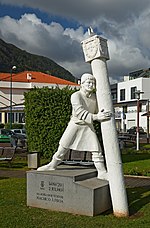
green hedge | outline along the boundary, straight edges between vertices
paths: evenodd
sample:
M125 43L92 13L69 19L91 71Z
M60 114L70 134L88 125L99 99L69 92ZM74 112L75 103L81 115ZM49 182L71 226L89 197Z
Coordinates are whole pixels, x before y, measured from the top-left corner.
M12 129L23 129L24 127L24 125L20 123L12 123ZM10 123L9 122L5 124L5 129L10 129Z
M76 90L72 90L67 87L60 89L59 87L55 88L50 88L44 87L46 88L34 88L29 92L25 94L25 110L26 126L29 152L35 151L39 151L45 157L51 157L57 149L59 141L69 121L71 113L71 109L70 96Z
M4 128L5 125L2 123L0 123L0 128Z

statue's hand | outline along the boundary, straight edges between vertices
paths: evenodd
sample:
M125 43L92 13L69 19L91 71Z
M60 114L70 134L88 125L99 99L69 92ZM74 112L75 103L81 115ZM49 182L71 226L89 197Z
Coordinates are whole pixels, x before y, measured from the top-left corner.
M111 119L112 113L109 111L102 111L104 112L100 112L97 114L98 120L98 121L102 122L103 121L110 120Z
M112 115L113 114L109 111L104 111L102 112L97 113L99 114L94 114L93 116L93 120L97 120L101 122L103 121L110 120Z

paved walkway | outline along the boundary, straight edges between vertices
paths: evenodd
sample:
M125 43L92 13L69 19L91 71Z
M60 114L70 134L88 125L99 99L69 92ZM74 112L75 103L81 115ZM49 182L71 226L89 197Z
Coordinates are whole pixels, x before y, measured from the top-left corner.
M9 178L25 178L26 176L26 171L22 170L0 170L0 178L4 177Z
M125 183L127 187L149 187L150 189L150 177L132 176L125 175ZM0 178L25 178L26 176L26 171L22 170L0 170Z
M150 189L150 177L136 176L131 176L125 175L125 183L127 187L132 187L130 188L135 187L149 187Z

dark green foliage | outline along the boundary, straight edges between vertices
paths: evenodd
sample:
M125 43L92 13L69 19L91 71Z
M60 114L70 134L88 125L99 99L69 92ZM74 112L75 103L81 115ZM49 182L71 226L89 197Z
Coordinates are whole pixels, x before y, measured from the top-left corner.
M20 123L13 123L12 125L12 129L23 129L24 127L24 125Z
M17 66L16 72L22 72L27 70L32 71L39 71L64 79L74 82L75 82L75 79L73 75L68 71L50 59L45 57L32 54L29 53L24 50L22 50L11 44L8 44L4 42L4 41L0 39L0 72L7 72L9 73L12 66L15 65Z
M69 121L71 113L71 108L70 97L74 90L72 90L67 87L60 89L59 87L55 88L48 88L46 87L41 89L37 88L32 89L31 91L25 94L25 105L26 127L28 140L28 144L29 152L36 151L40 152L45 157L51 157L56 150L58 146L59 141Z
M24 125L20 123L12 123L12 129L23 129ZM6 123L5 125L5 129L10 129L10 123Z
M0 123L0 128L4 128L4 124L2 123Z

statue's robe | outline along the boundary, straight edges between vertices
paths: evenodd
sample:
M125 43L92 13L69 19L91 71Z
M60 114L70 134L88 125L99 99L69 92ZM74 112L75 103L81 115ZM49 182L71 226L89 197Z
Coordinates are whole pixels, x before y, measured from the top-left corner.
M94 129L93 125L93 121L92 114L96 114L98 111L96 97L94 93L93 93L88 97L80 88L80 90L72 94L71 98L72 110L72 115L67 127L65 131L60 140L60 145L67 149L70 149L80 151L89 151L93 152L95 151L99 152L102 151L101 148L100 144Z

